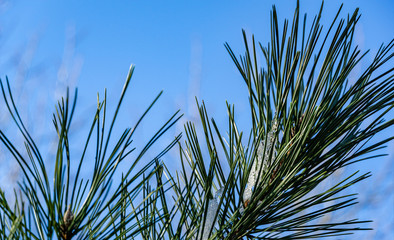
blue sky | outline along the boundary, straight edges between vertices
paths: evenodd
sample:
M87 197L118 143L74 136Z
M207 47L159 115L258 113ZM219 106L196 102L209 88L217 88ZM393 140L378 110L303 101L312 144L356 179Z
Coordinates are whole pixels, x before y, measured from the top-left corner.
M6 1L1 2L0 31L0 49L2 53L0 59L1 77L8 75L11 81L15 81L16 91L20 90L20 102L25 103L44 104L46 111L51 111L56 98L62 94L66 86L78 87L81 107L79 111L92 110L95 105L96 93L107 87L111 103L119 94L131 63L135 64L136 68L129 94L126 100L126 110L121 117L133 120L139 115L159 91L164 90L164 94L155 113L155 119L163 120L178 108L186 114L185 119L195 119L194 96L205 100L209 111L220 123L225 123L226 117L225 100L236 104L242 122L248 120L246 89L223 44L227 41L236 53L243 53L243 44L241 30L245 29L248 34L255 34L256 39L266 45L269 38L269 14L272 4L276 4L280 19L292 17L296 1L112 1ZM353 0L345 2L341 17L359 7L362 14L356 34L356 42L362 50L372 49L366 60L371 58L382 42L388 43L394 36L394 1L387 0L375 1L360 1ZM341 4L337 1L326 1L323 16L325 30ZM305 0L301 1L301 13L307 12L309 22L320 7L320 1ZM378 172L381 164L364 164L359 167L366 170L374 166L374 171ZM141 136L149 133L149 127L144 127ZM394 160L392 153L387 159ZM390 153L393 148L388 148L386 153ZM392 194L389 201L393 201Z
M238 54L243 52L241 29L245 29L250 34L256 34L256 39L266 45L269 35L269 12L274 1L218 1L214 3L207 1L156 1L148 3L140 1L66 1L59 2L51 1L16 1L8 4L2 15L2 38L8 39L5 45L6 57L24 49L34 48L30 63L31 69L26 77L30 79L45 79L51 87L55 81L65 80L62 85L77 86L86 98L90 99L100 90L107 88L116 92L122 85L130 64L137 65L133 83L136 90L148 99L161 90L165 90L165 104L175 105L174 108L183 108L192 94L209 101L217 111L225 100L242 104L236 94L230 96L228 92L236 92L242 85L236 70L223 45L227 41ZM392 1L379 1L372 3L368 1L347 1L344 7L342 16L360 6L362 15L358 31L360 48L375 51L382 42L387 42L392 39L394 17L391 13L394 8ZM291 18L295 4L294 1L278 1L279 18ZM340 5L337 1L325 2L324 21L327 27ZM320 6L320 1L301 1L301 12L308 12L310 21ZM2 69L8 69L5 74L12 76L12 65L6 64ZM65 75L59 70L60 66L67 70ZM7 58L3 56L2 63Z

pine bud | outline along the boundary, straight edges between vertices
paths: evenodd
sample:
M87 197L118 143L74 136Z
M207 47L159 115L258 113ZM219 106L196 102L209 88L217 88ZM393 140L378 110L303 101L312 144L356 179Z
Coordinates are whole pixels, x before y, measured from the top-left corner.
M70 226L74 218L74 216L72 212L71 211L71 206L69 205L66 212L65 213L63 218L64 224L66 229Z

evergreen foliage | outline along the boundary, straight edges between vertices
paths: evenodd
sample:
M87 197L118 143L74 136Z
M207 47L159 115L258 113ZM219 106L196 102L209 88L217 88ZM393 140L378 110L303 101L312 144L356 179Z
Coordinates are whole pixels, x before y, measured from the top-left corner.
M145 145L132 162L129 153L137 150L131 147L135 130L161 94L152 103L133 128L125 129L113 148L109 144L117 115L135 67L130 68L125 85L108 130L106 126L106 93L103 101L98 100L89 133L78 160L70 160L69 138L77 93L70 104L69 94L58 102L53 119L58 138L54 172L49 172L41 153L24 125L12 96L9 81L0 82L5 103L25 142L25 149L17 149L9 138L0 129L0 139L22 169L24 178L19 185L22 194L15 194L16 204L9 205L4 193L0 191L0 239L237 239L304 239L337 236L367 229L361 227L365 220L350 219L345 221L324 222L318 221L328 213L351 207L357 200L356 194L345 194L345 189L369 177L370 173L353 173L326 189L317 188L338 170L362 160L372 159L384 155L374 153L394 138L390 137L379 141L369 142L373 136L394 124L394 119L383 119L394 108L394 70L392 64L394 40L381 47L370 64L353 80L350 75L366 54L353 45L355 28L360 16L357 9L346 19L340 19L340 9L325 33L321 24L323 5L309 27L305 18L300 21L299 2L291 22L285 21L283 27L279 26L276 9L271 12L271 41L266 47L243 33L246 52L238 58L229 45L225 46L239 71L249 94L251 129L242 129L237 126L235 107L227 103L228 125L224 132L208 114L204 102L197 101L200 118L201 134L193 122L187 122L184 127L185 138L180 141L180 134L157 156L149 161L144 158L146 151L181 117L177 111ZM94 170L90 179L81 179L87 146L93 141L95 147ZM177 172L171 172L160 158L178 144L181 167ZM118 164L126 160L131 166L119 175ZM121 175L120 185L112 186L112 180ZM142 159L146 164L142 169L136 166ZM75 178L71 178L71 171L75 171ZM53 173L53 182L49 179Z

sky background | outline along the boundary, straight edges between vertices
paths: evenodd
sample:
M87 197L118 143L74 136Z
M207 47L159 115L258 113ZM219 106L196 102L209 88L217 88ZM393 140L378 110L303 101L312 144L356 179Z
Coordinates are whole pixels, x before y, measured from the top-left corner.
M51 115L56 99L63 95L67 86L79 89L79 103L75 119L76 127L83 126L85 120L90 120L96 105L96 93L108 88L109 104L116 103L131 63L136 65L135 73L120 116L120 125L126 127L135 121L158 93L164 89L164 94L148 120L143 126L138 136L143 137L151 135L159 126L158 122L165 120L179 108L185 115L170 135L182 130L182 124L187 120L197 120L194 96L206 103L209 112L223 127L227 118L225 101L235 104L240 124L246 124L249 119L247 90L238 72L224 47L224 43L228 42L236 54L242 54L244 50L241 30L245 29L248 35L254 34L257 41L266 46L269 39L269 18L272 5L276 4L280 21L293 16L296 1L168 1L5 1L0 1L0 75L3 80L7 74L26 119L42 119L29 128L38 135L43 146L51 133ZM392 239L394 226L394 197L392 192L386 192L378 204L371 204L370 194L374 193L371 189L381 181L383 175L388 189L393 189L393 142L383 152L390 155L381 159L359 164L353 169L372 170L374 176L357 188L366 190L359 195L362 209L351 216L376 219L377 232L356 235L363 239ZM394 36L394 1L389 0L373 1L362 1L350 0L345 3L342 12L342 17L360 7L361 16L356 33L355 43L363 50L372 50L361 64L360 69L370 61L382 43L388 43ZM323 16L324 33L340 6L340 1L326 1ZM320 7L320 1L302 0L300 4L302 14L307 12L309 25ZM14 176L19 172L9 161L0 160L1 168ZM7 127L8 120L1 105L0 123ZM8 174L3 175L2 184L10 179ZM380 138L391 135L387 130ZM168 161L177 161L175 155Z

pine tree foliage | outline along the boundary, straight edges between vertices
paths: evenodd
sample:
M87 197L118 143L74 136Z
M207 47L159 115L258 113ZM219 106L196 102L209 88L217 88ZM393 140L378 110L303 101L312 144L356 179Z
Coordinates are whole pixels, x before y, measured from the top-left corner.
M144 185L155 173L155 159L159 159L163 155L175 144L179 141L179 135L152 160L144 162L145 166L138 170L137 165L158 138L168 130L181 116L177 111L145 145L132 162L129 157L136 149L132 147L134 134L144 117L161 95L160 93L137 122L134 127L125 129L112 148L111 143L112 130L116 127L115 122L122 102L135 67L131 66L119 101L107 131L107 96L106 91L102 102L97 95L97 107L84 145L80 152L81 156L79 160L71 159L69 137L71 129L70 127L76 105L77 91L71 105L68 90L67 96L59 101L53 116L53 122L58 138L54 172L47 168L46 163L33 139L28 132L19 114L11 93L11 88L7 78L6 86L0 81L2 93L7 107L25 141L25 152L16 148L0 129L0 139L11 153L23 171L24 179L20 184L21 195L15 194L16 201L13 207L9 205L2 190L0 194L0 239L64 239L130 239L148 226L142 223L136 224L136 218L140 212L144 210L144 199L139 199ZM118 176L118 165L127 161L129 166L123 171L118 185L112 185L113 180ZM85 179L80 177L82 170L94 167L91 178ZM89 143L95 146L95 154L92 158L86 155ZM93 158L95 163L84 163L89 159ZM75 176L72 180L71 171L75 172ZM53 183L49 178L53 173Z
M145 233L143 239L162 239L166 234L168 239L301 239L337 236L367 229L359 226L368 221L350 219L345 221L323 222L319 221L325 215L356 204L356 194L345 194L344 190L370 176L370 172L362 174L356 172L328 188L323 190L317 187L339 169L362 160L371 159L381 156L372 154L394 137L368 144L369 140L377 133L393 125L394 119L385 121L384 117L394 106L394 68L388 65L393 56L394 39L387 46L382 45L370 65L354 79L351 74L367 53L361 53L357 46L352 46L355 27L359 19L358 8L346 19L339 19L341 8L325 33L321 24L323 5L309 28L305 17L301 24L298 2L292 23L286 20L280 29L275 6L271 14L271 40L267 47L255 42L254 37L249 41L244 31L245 54L238 58L228 44L225 45L246 84L249 95L252 129L242 131L237 127L234 106L227 104L228 114L228 129L224 134L213 118L209 117L204 103L198 104L203 134L200 138L194 123L189 122L185 126L186 141L180 148L182 170L174 175L166 171L167 180L171 182L172 193L162 195L157 208L163 207L166 217ZM170 198L176 203L169 209Z
M238 57L227 43L225 46L244 80L249 97L251 128L247 129L237 125L235 107L227 102L228 126L224 131L209 115L204 102L197 101L200 119L198 128L192 121L184 125L184 139L180 141L180 134L154 159L148 161L143 157L152 144L180 118L177 111L131 161L133 133L157 99L156 98L133 128L124 130L114 147L110 147L110 139L118 112L133 72L131 68L110 125L106 129L106 93L103 101L99 101L80 159L74 161L70 157L69 137L76 99L71 104L68 95L58 103L53 119L58 138L54 172L50 172L37 146L24 125L12 96L9 82L0 82L6 106L25 140L25 150L18 149L1 129L0 139L21 167L25 179L19 184L21 192L15 191L15 203L10 205L0 190L0 235L2 239L254 239L303 239L338 236L368 229L363 227L367 220L350 219L325 222L320 220L327 214L348 208L357 203L356 194L347 194L345 190L370 176L370 173L352 173L326 189L318 187L338 170L363 160L375 159L384 155L375 153L394 137L372 142L371 138L394 124L394 119L383 119L394 108L394 70L392 66L394 39L386 45L382 45L370 64L360 74L354 70L367 55L353 45L355 28L360 16L357 9L345 19L340 18L340 9L326 31L320 23L323 15L323 4L310 25L305 15L301 21L298 1L292 21L285 20L280 28L275 6L271 13L271 40L267 46L256 42L253 36L249 38L244 31L245 54ZM80 178L88 146L92 140L95 147L94 168L91 179ZM181 165L179 171L173 172L161 160L162 156L177 143ZM121 161L130 163L129 169L122 171L120 185L112 186L112 180L120 175L117 167ZM143 159L147 164L138 170L137 165ZM51 183L50 174L54 176Z

